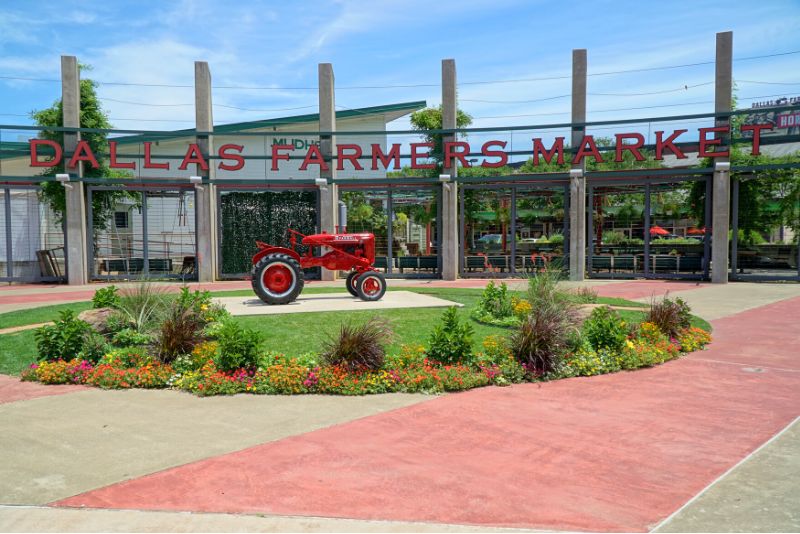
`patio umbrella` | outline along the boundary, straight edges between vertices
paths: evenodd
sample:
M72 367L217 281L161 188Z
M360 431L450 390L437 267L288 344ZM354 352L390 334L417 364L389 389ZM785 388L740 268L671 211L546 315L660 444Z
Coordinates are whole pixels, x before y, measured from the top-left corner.
M658 235L660 236L669 235L669 232L663 228L657 225L650 227L650 235Z
M706 232L705 228L689 228L686 233L689 235L704 235Z

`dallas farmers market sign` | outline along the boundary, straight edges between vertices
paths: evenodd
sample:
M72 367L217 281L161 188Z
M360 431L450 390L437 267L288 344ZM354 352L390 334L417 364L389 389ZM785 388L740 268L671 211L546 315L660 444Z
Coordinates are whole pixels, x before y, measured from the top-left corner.
M357 171L365 169L360 160L370 160L369 169L375 171L382 167L386 170L401 170L401 144L393 144L385 152L381 144L372 144L365 155L365 148L356 144L337 144L336 169L342 171L346 165ZM565 159L565 137L558 137L547 147L541 138L534 138L531 153L534 165L544 162L581 164L585 158L593 157L599 164L611 159L611 153L604 157L598 148L593 135L584 135L571 160ZM54 141L42 139L30 139L30 167L56 167L64 161L64 148ZM728 157L728 149L722 150L722 136L730 133L730 127L699 127L698 157ZM624 152L629 152L638 162L646 159L641 150L645 144L644 135L637 133L615 134L614 162L622 162ZM478 166L486 168L498 168L508 164L507 141L491 140L481 144L479 155L485 158ZM679 137L689 131L685 129L677 129L667 136L663 130L655 132L654 160L662 160L666 152L673 153L678 160L688 158L677 145ZM237 171L245 166L244 145L229 143L220 146L217 151L218 170ZM464 168L473 167L468 157L476 155L468 141L444 142L443 149L444 166L449 167L457 160ZM410 143L410 165L412 169L432 169L436 166L429 161L433 143ZM298 170L305 171L311 166L315 166L321 171L330 171L330 164L325 160L317 143L303 143L306 153ZM76 168L80 162L96 168L100 166L87 141L81 139L67 162L67 168ZM203 170L209 170L209 163L197 144L191 143L176 170L186 170L192 164ZM279 171L281 161L288 161L292 151L298 148L297 143L288 144L285 140L277 140L271 147L271 171ZM109 142L109 168L136 170L137 162L118 160L132 158L127 154L118 154L117 140ZM750 124L740 126L741 134L752 135L752 155L760 154L761 132L773 129L773 124ZM159 161L152 153L152 142L143 142L143 156L142 169L171 170L170 161ZM50 153L48 159L40 159L40 149L46 147Z

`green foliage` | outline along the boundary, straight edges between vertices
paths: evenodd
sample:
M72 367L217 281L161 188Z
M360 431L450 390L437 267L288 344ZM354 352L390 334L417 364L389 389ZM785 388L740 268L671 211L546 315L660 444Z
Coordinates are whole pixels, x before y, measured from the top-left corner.
M744 237L743 243L747 245L759 244L748 239L760 239L760 233L766 234L780 226L786 226L792 229L795 235L800 234L800 173L797 168L773 169L760 170L754 175L754 179L732 176L739 181L739 204L738 208L740 237ZM767 154L751 155L749 146L740 146L731 151L730 160L732 167L746 166L800 164L800 152L781 156L771 156ZM694 218L703 221L705 200L705 183L698 181L692 183L691 202ZM706 158L700 163L700 167L712 167L714 163L713 158Z
M191 292L188 287L184 286L181 289L176 301L178 306L184 309L191 309L198 313L201 313L207 309L212 303L212 298L210 292L197 290Z
M167 304L167 298L165 290L146 280L131 288L121 291L117 308L122 319L120 322L141 333L145 333L156 325Z
M659 238L651 239L651 244L654 245L702 245L702 241L697 239L681 237L677 237L675 238Z
M80 126L84 128L109 129L113 127L102 107L96 93L97 83L89 79L80 79ZM94 178L126 178L132 176L127 172L121 172L110 168L101 155L109 153L106 133L98 133L83 132L80 137L86 141L100 164L99 168L94 168L89 165L84 166L84 176ZM134 196L124 191L100 191L93 192L92 199L93 222L96 229L105 229L118 200ZM40 198L49 205L58 218L62 219L66 209L65 189L59 182L43 182L40 192ZM63 127L63 108L61 100L57 100L50 108L32 112L31 116L37 126ZM57 142L63 146L64 132L44 129L39 132L39 137ZM63 171L63 165L45 169L43 175L52 176ZM90 70L88 66L80 65L81 71Z
M612 230L603 232L602 237L602 243L605 245L620 245L624 243L627 239L624 233L620 231L616 231Z
M432 143L433 147L430 151L430 158L436 163L436 168L428 170L427 176L436 176L441 172L443 159L443 138L442 134L428 132L432 130L442 129L442 106L436 108L427 108L413 112L410 118L412 129L422 132L425 138L426 142ZM472 116L458 109L456 119L456 128L464 128L468 126L472 123Z
M323 348L321 356L322 361L329 365L340 366L351 371L368 370L377 370L383 366L386 354L386 345L393 335L389 323L382 319L374 317L361 324L354 324L342 323L338 335L329 337Z
M495 285L494 281L490 281L485 288L477 307L485 312L496 318L503 318L513 316L513 309L511 299L508 294L508 289L505 282L501 282L499 286Z
M152 340L151 336L147 334L141 333L131 328L123 328L115 333L112 338L112 343L117 346L121 347L141 345L145 345L151 342Z
M754 230L749 230L739 229L737 233L738 239L738 244L741 246L746 247L758 245L766 243L766 241L758 231ZM729 230L729 240L732 236L732 230Z
M564 237L563 233L559 232L555 232L548 237L545 242L555 245L564 245Z
M91 329L88 323L78 319L72 310L65 310L60 313L59 319L52 325L46 325L36 330L35 338L40 360L70 360L77 357L83 349L85 341Z
M320 366L321 360L321 356L315 352L308 352L295 356L291 357L279 352L272 351L268 351L258 356L258 365L259 369L264 369L276 365L281 365L285 366L292 365L298 365L310 369Z
M98 362L110 348L106 338L100 334L92 330L89 330L84 338L81 350L77 356L78 359L88 361L94 363Z
M688 328L691 322L691 308L684 300L679 297L672 301L666 296L660 301L653 300L646 317L645 321L655 324L661 332L672 338L676 338L682 330Z
M149 353L148 347L140 346L129 346L127 347L115 348L108 351L106 353L99 362L102 364L110 364L120 368L138 368L152 363L153 359Z
M462 362L468 362L472 354L472 338L474 331L471 325L467 322L461 323L456 306L452 306L445 311L439 324L435 326L429 340L427 354L430 359L445 364L456 364Z
M534 310L538 306L553 303L565 307L569 307L569 303L572 299L569 292L559 286L559 282L563 279L564 275L559 269L550 267L539 272L534 276L528 279L528 283L527 298Z
M257 366L260 349L264 338L261 333L252 329L244 328L233 320L225 320L218 333L218 351L214 361L219 369L225 371L233 371L243 368L253 368Z
M96 290L92 300L93 308L97 309L100 308L116 308L119 303L118 287L111 285L110 286Z
M575 302L587 304L596 303L598 299L598 293L595 289L588 287L579 287L572 292L573 298Z
M629 333L628 325L619 315L616 311L607 306L602 306L593 310L588 319L584 322L583 329L583 334L594 350L598 350L602 348L608 349L614 351L620 350L624 345Z

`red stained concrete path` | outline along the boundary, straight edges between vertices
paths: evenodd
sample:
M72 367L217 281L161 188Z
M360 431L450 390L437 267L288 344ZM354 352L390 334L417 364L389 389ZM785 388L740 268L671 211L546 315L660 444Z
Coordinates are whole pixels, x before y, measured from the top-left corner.
M13 285L0 287L0 305L36 302L57 304L59 303L91 300L96 290L109 284L98 284L91 288L72 291L62 291L42 292L49 288L62 288L66 286L46 286L31 284ZM199 290L220 291L250 289L251 285L249 281L228 281L217 283L188 283L187 287L192 290ZM179 292L183 285L177 284L163 284L163 289L168 292ZM3 294L3 291L11 291L13 290L22 291L17 294Z
M4 375L0 374L0 404L49 396L60 395L87 389L86 387L75 385L46 385L30 382L23 382L17 377Z
M667 293L673 293L698 289L708 286L710 284L684 281L638 280L636 281L624 282L604 284L595 288L600 296L607 297L615 297L627 299L637 299L655 296L659 297Z
M491 525L555 529L644 531L654 526L737 462L791 422L798 414L800 403L799 331L800 297L716 321L719 339L708 351L652 369L597 377L470 391L183 466L59 501L56 505L119 508L263 513ZM756 354L743 353L745 343L765 340L753 332L767 325L778 338ZM755 357L765 372L747 372L743 366L707 361L734 362Z

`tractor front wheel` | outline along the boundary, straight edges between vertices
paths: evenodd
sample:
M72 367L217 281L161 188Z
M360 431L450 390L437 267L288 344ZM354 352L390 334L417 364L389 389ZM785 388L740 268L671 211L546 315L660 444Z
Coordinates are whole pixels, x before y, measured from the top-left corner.
M302 290L304 285L303 272L298 261L288 255L279 253L273 253L265 256L254 265L251 272L252 276L252 287L257 296L264 302L271 305L278 304L286 304L295 300Z
M386 291L387 286L386 281L383 275L376 271L369 271L358 276L356 284L357 293L359 298L365 301L376 301L382 298Z
M346 282L346 287L348 291L352 296L357 297L359 296L357 290L356 286L358 277L361 273L358 271L353 271L347 275Z

